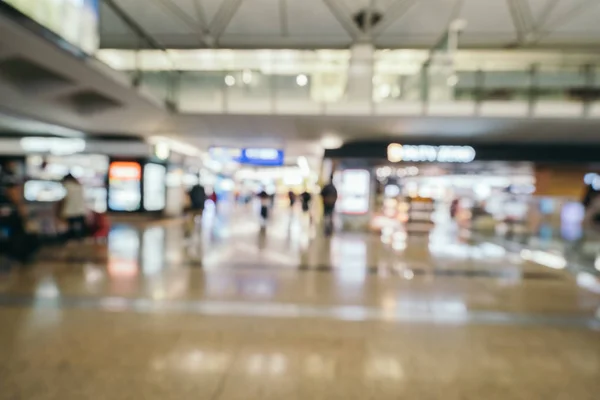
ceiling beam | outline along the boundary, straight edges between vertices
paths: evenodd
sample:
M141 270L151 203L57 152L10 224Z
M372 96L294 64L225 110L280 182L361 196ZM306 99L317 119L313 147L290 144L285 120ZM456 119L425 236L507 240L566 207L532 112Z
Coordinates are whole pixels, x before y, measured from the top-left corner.
M371 33L372 37L376 37L380 35L391 25L407 13L413 6L417 4L419 0L397 0L382 14L384 15L381 21L373 28Z
M349 11L344 5L336 0L323 0L325 4L329 9L336 19L351 37L355 41L359 39L365 35L359 28L353 20Z
M517 34L518 42L522 43L526 42L528 38L530 38L535 28L532 12L528 2L521 0L506 0Z
M539 18L535 23L535 29L536 31L540 31L544 26L548 20L548 19L554 10L559 1L560 0L549 0L546 4L544 8L542 10Z
M218 41L224 32L241 5L243 0L224 0L210 24L209 29L214 38L215 42L219 42Z
M551 26L545 27L551 29L546 29L535 32L535 36L531 39L530 43L536 43L538 42L558 28L584 13L587 11L600 6L600 2L597 0L588 0L580 3L576 5L566 12L561 16L551 22Z
M198 34L201 42L205 45L210 45L204 40L204 36L207 31L207 27L203 26L201 22L194 19L185 12L176 4L171 0L153 0L160 6L165 10L180 20L194 32Z
M202 5L200 1L201 0L191 0L191 2L192 2L197 15L198 21L203 30L207 31L208 33L208 22Z
M280 28L280 29L282 36L289 36L288 12L287 1L287 0L280 0L279 5Z
M164 46L161 44L153 37L139 24L120 7L115 0L104 0L104 2L115 14L119 18L124 22L126 26L130 29L140 38L146 41L149 47L157 49L165 50Z

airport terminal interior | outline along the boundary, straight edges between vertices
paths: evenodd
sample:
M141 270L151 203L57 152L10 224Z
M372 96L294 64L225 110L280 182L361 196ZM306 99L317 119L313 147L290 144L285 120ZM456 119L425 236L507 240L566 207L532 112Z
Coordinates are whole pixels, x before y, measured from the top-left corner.
M600 399L600 42L600 1L591 0L0 0L0 400L151 399L260 400L404 399L459 400Z

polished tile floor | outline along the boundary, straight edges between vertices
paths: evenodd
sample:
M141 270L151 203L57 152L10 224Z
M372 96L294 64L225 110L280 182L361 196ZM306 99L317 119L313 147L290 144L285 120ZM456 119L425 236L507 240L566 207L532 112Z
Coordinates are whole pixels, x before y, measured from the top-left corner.
M264 230L251 210L239 209L217 213L207 212L200 231L191 239L185 239L180 221L136 226L114 223L107 245L90 245L44 250L36 266L0 273L0 399L316 399L599 399L600 387L600 281L593 275L572 273L551 253L514 253L490 242L472 242L450 228L438 230L427 237L387 231L382 235L337 232L330 239L323 236L320 228L298 214L280 211Z

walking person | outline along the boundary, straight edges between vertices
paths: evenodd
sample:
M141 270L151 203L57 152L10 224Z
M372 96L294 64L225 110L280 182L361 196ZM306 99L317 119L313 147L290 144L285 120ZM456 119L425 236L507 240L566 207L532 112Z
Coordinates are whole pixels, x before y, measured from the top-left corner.
M63 178L62 183L66 192L65 196L58 204L59 209L58 213L59 217L67 226L66 238L68 246L74 242L80 242L86 237L86 222L87 208L85 202L84 186L70 173ZM70 250L69 254L74 256L77 259L78 254L73 254ZM81 250L80 245L76 249ZM75 250L75 253L79 253L80 251Z
M198 222L201 226L201 221L207 197L204 187L197 182L191 189L188 193L189 199L190 209L186 219L186 236L191 236L195 232Z
M258 196L260 203L260 208L261 224L263 227L265 226L269 216L269 210L271 206L271 197L264 189L260 192L259 192Z
M293 210L294 206L296 202L297 198L296 193L295 195L294 191L291 190L288 192L288 196L290 204L290 208Z
M309 213L312 200L312 195L306 190L300 195L301 205L303 213Z
M321 195L323 202L323 217L325 230L325 234L329 236L333 233L334 226L333 225L333 214L337 200L338 196L338 192L333 183L333 176L329 183L322 188Z

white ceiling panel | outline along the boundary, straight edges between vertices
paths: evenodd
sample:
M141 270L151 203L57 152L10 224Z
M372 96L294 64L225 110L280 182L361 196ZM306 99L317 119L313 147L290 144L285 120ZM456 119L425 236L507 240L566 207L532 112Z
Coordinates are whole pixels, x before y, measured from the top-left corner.
M212 21L220 8L224 2L224 0L192 0L198 2L205 16L208 24Z
M120 0L118 3L124 11L129 15L147 32L151 34L180 34L195 35L196 33L178 17L167 11L153 0L144 0L143 6L138 0Z
M560 22L573 11L581 8L585 8L586 4L590 4L590 0L558 0L556 4L553 8L548 19L548 23L544 26L551 28L554 23ZM599 1L597 0L591 0L594 1Z
M405 35L409 36L416 35L430 35L432 34L441 36L447 27L450 21L452 13L455 7L455 1L445 0L422 0L409 9L406 14L397 20L389 27L385 30L384 34L388 35Z
M460 13L460 18L466 21L465 35L477 35L481 33L514 33L516 37L515 29L506 0L465 0ZM440 4L444 1L449 0L438 0Z
M188 18L194 21L199 24L202 21L199 14L199 3L195 0L156 0L161 1L169 7L173 8L173 6L177 7L180 11L187 15L187 19Z
M594 7L590 7L577 13L567 20L562 23L553 30L554 33L570 32L571 33L577 32L582 33L586 33L590 36L598 37L598 33L600 33L600 0L598 2Z
M389 6L403 4L402 0L115 0L132 19L167 48L203 48L212 41L203 42L201 35L204 28L212 22L217 15L223 16L224 30L212 34L219 37L217 47L248 48L343 48L352 45L352 39L340 20L351 25L354 13L372 4L385 16L392 19ZM440 38L454 15L467 23L460 41L460 47L497 48L517 43L517 34L507 0L418 0L404 15L390 21L385 30L374 39L375 44L384 47L410 47L429 48ZM594 46L600 21L600 0L520 0L529 5L536 26L542 17L545 22L543 27L537 27L542 37L527 46L534 47L538 45L547 48L553 43L562 48ZM103 4L101 23L102 45L106 47L124 48L136 45L137 40L130 39L131 31ZM333 12L327 5L328 1L338 5ZM232 10L231 20L226 20Z
M526 0L529 4L531 11L535 24L539 23L541 18L553 8L556 3L562 0Z
M290 35L308 36L331 35L340 37L349 38L347 33L329 10L322 0L293 0L287 2L288 20L288 27Z
M281 35L281 21L279 5L279 0L245 0L228 25L225 31L225 34L241 35Z
M100 13L100 21L101 19L100 32L101 36L104 36L105 34L114 35L120 35L131 34L131 30L121 19L117 17L113 10L109 7L103 2L101 2L99 11Z

